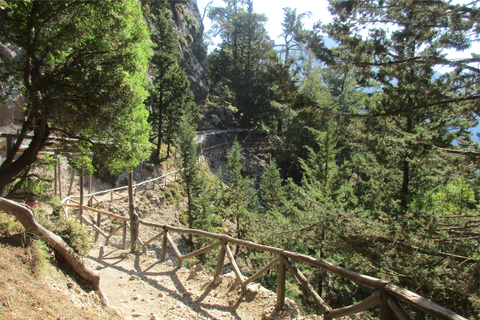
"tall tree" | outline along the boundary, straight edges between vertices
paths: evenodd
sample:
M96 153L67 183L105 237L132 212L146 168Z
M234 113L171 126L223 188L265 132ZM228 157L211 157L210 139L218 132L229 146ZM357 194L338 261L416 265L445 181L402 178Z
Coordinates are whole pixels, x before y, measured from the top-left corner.
M227 87L233 96L232 103L238 110L238 114L243 125L257 124L271 120L271 107L269 102L272 98L271 86L264 81L265 67L264 63L267 59L272 47L264 27L266 16L253 12L253 0L224 0L226 7L214 7L210 9L209 16L214 22L212 30L223 39L217 51L213 53L215 59L209 59L209 70L212 81L212 90L214 94Z
M338 248L347 248L342 256L332 257L356 265L364 273L380 274L405 286L418 288L417 292L459 312L478 314L478 295L471 288L478 285L478 270L473 266L472 253L478 239L468 239L451 228L469 218L452 214L459 210L471 213L474 220L479 215L467 209L475 207L470 186L475 176L476 143L472 143L469 129L478 123L475 118L478 111L478 71L475 65L479 58L474 54L471 59L447 59L446 50L463 50L478 37L478 1L456 6L444 1L332 1L331 9L336 15L334 22L324 28L341 46L332 50L323 48L318 57L328 50L330 59L324 60L341 75L347 69L361 92L375 97L356 104L348 109L330 108L331 104L341 102L336 98L326 105L306 94L296 101L319 111L320 118L342 117L352 134L346 140L350 160L357 175L350 179L359 201L357 206L344 206L345 201L325 202L324 193L313 183L305 184L297 191L305 193L304 199L320 196L302 204L302 196L297 196L299 210L294 214L306 221L304 209L324 215L331 213L326 208L333 205L333 209L342 208L335 214L342 219L342 228L336 230L330 241ZM318 220L316 226L329 227L332 221L324 216ZM336 90L343 87L342 82L332 81L332 89ZM466 193L465 197L454 195L456 187Z
M178 64L179 55L176 32L173 27L172 13L169 9L169 3L165 0L159 1L146 1L144 4L144 14L149 26L154 53L150 64L149 73L152 77L150 91L150 95L146 102L147 108L150 112L149 121L153 129L153 133L150 139L152 141L156 141L156 147L152 153L151 160L155 162L159 161L160 154L163 143L167 143L167 149L166 156L169 157L170 146L174 143L175 137L178 131L178 123L184 114L190 112L194 112L193 94L190 90L189 80L184 71Z
M268 164L265 172L263 173L261 183L259 189L259 193L260 203L264 206L267 211L273 208L281 207L285 198L285 189L282 184L283 180L281 178L279 169L274 159L271 159L269 164Z
M184 183L187 197L187 219L189 228L193 228L193 224L195 219L195 207L193 199L199 192L198 188L200 184L199 177L199 169L197 165L197 146L194 140L196 134L193 126L189 123L187 118L183 117L178 125L179 129L179 133L177 141L177 147L178 145L180 168L181 168L180 175Z
M306 36L306 32L303 27L302 19L311 16L311 12L307 11L298 15L296 9L287 8L283 8L284 14L284 20L282 23L282 36L285 43L279 46L283 48L280 52L284 54L284 62L286 65L291 56L291 51L297 51L301 50L304 46L304 37Z
M480 97L476 83L480 74L474 63L479 61L478 57L458 60L446 58L446 50L463 50L469 47L473 39L478 39L478 12L476 1L466 5L453 5L445 1L420 2L415 1L331 1L331 8L336 17L332 23L324 28L330 36L342 45L342 50L333 54L333 67L340 68L351 67L356 74L358 83L363 86L363 90L378 93L379 99L374 103L366 104L356 112L348 114L365 119L360 126L364 142L360 165L371 169L365 180L371 182L367 187L388 192L380 202L384 204L389 203L389 208L395 212L405 210L415 197L434 185L434 176L441 172L439 166L446 166L448 158L442 152L476 151L476 146L472 143L468 130L477 124L476 116ZM436 71L441 67L448 67L443 74ZM378 87L370 86L374 81Z
M236 236L241 239L245 239L251 220L255 213L255 209L257 205L257 201L255 191L252 186L253 181L249 178L243 176L242 171L244 165L242 160L241 147L239 143L236 140L227 156L226 171L225 176L227 185L223 191L222 196L223 207L225 211L225 217L235 223L236 231ZM238 252L238 247L235 254Z
M9 43L19 49L19 54L10 61L2 61L0 75L5 87L20 88L25 104L24 115L20 129L15 136L13 145L0 167L0 194L18 178L27 173L50 138L63 141L78 154L90 155L93 151L96 157L112 168L133 168L145 157L148 146L147 114L142 104L146 96L145 83L145 73L150 52L147 28L141 12L140 3L129 1L109 1L105 2L79 1L68 2L48 1L6 1L6 6L0 11L0 37L4 43ZM20 151L23 143L28 143L26 150Z

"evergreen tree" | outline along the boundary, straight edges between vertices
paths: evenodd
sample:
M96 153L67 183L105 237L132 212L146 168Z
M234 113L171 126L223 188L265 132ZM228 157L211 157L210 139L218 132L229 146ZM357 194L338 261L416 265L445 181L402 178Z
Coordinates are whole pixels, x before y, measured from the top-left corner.
M218 210L218 205L220 196L219 191L217 186L221 183L217 178L210 182L208 180L206 171L210 170L198 163L197 152L197 146L194 140L196 135L195 126L190 124L191 120L187 116L183 116L179 124L178 133L176 144L179 155L177 159L180 170L180 176L184 185L187 201L186 210L183 217L188 227L213 232L223 232L224 221L219 217ZM194 245L201 245L205 241L200 238ZM193 243L193 238L190 234L189 239Z
M152 77L152 85L150 89L150 96L146 102L147 108L150 112L149 120L154 132L150 139L152 141L156 140L156 147L151 157L151 161L158 162L163 142L167 144L167 148L166 157L168 158L170 151L170 147L173 143L178 132L178 123L183 115L187 113L196 113L193 101L193 94L190 90L189 80L184 71L178 64L178 60L179 54L177 42L177 36L173 26L172 15L167 1L163 0L159 1L148 1L144 3L144 15L149 25L154 53L151 60L149 72Z
M213 95L222 95L226 87L231 94L232 103L238 110L238 115L243 126L272 121L271 107L269 101L273 96L270 86L263 78L265 73L264 63L267 59L272 47L264 27L266 16L253 12L253 0L224 0L226 7L212 7L208 15L214 22L212 28L216 35L220 36L222 40L218 50L212 53L213 57L209 59L209 72L212 80L211 87Z
M328 51L333 60L325 59L338 74L350 75L358 91L366 95L367 99L342 100L337 98L319 99L309 90L310 96L301 95L298 105L308 106L309 110L316 110L319 124L327 118L342 119L346 138L335 148L337 160L348 150L345 158L349 160L354 174L350 180L352 185L344 191L354 190L360 205L353 206L337 198L325 197L325 193L315 182L318 177L291 189L296 201L291 219L293 224L301 225L299 220L318 227L310 229L318 239L322 239L321 245L308 245L316 252L320 246L323 253L331 252L325 258L334 259L361 272L389 279L407 287L415 287L417 292L447 307L464 314L478 314L479 297L471 288L478 285L478 270L471 259L476 244L453 229L460 224L467 228L466 217L452 215L447 211L460 209L471 214L474 219L479 214L467 210L475 207L468 187L459 188L467 197L455 195L454 185L474 182L476 165L471 160L479 155L468 131L476 122L474 114L478 101L478 94L473 84L478 78L478 71L473 64L477 59L448 60L444 50L454 48L461 50L468 47L470 41L478 36L478 10L475 3L455 5L442 1L426 2L396 1L332 1L332 9L337 16L333 23L325 28L341 46L332 50L323 48L317 57ZM333 74L330 92L346 92L340 77ZM444 74L436 73L440 66L451 66ZM316 170L306 170L306 176L316 177ZM335 218L342 228L337 228L330 222ZM362 31L368 24L369 32ZM340 251L331 253L333 247ZM330 216L333 211L338 218ZM308 212L316 212L316 217Z
M257 203L256 193L252 186L253 181L249 178L242 175L243 162L240 145L236 140L227 156L225 179L227 184L222 193L222 200L225 217L233 222L236 228L236 237L240 239L245 239L248 233L251 221L255 215ZM238 250L234 253L237 254Z
M357 116L364 118L359 132L363 141L357 163L365 169L365 185L370 204L381 203L386 206L379 209L397 213L404 212L416 197L438 184L437 178L453 157L445 156L442 152L454 149L475 151L467 130L477 123L473 110L478 102L477 89L473 85L479 74L471 65L477 59L450 60L445 57L445 49L464 50L470 46L471 40L467 35L473 33L475 38L478 24L478 11L473 3L468 5L452 5L444 1L437 1L428 3L405 1L332 1L332 8L337 17L332 24L325 27L330 36L342 43L342 54L334 54L336 68L341 68L346 64L354 67L359 83L364 85L364 90L373 90L379 95L378 101L364 106ZM442 75L435 71L442 66L450 66L451 70ZM368 23L370 27L368 35L362 34L362 27ZM376 88L369 86L373 80L380 85ZM396 27L387 30L384 25ZM457 146L455 141L462 141Z
M181 168L180 175L185 186L185 190L187 197L187 223L189 228L193 228L196 218L196 210L194 201L194 197L200 193L199 187L200 189L201 183L199 173L199 169L197 165L197 146L194 140L196 134L193 126L189 124L186 117L182 117L180 123L178 124L179 132L177 142L180 163L179 167Z
M304 37L306 36L306 32L303 28L302 19L305 17L310 17L312 12L305 12L301 14L297 14L296 9L287 8L283 8L284 14L284 20L282 23L282 36L285 43L279 46L284 49L280 51L284 56L284 64L287 64L289 60L293 56L291 52L299 51L303 51L305 47L304 44Z
M274 208L278 210L282 205L285 199L285 189L282 185L283 180L281 179L279 170L274 159L271 159L265 171L262 176L261 183L259 188L260 202L265 208L267 212Z
M0 80L7 95L15 88L20 88L25 105L20 129L14 140L13 146L0 166L0 195L4 192L7 185L23 179L51 137L67 148L68 154L77 153L79 157L92 155L114 170L133 168L144 158L148 149L148 124L143 102L146 97L145 83L148 58L151 52L146 24L142 17L140 3L128 1L81 2L33 1L5 1L0 11L0 37L3 43L9 43L18 49L19 55L10 61L1 61ZM29 147L20 152L21 145L27 141Z

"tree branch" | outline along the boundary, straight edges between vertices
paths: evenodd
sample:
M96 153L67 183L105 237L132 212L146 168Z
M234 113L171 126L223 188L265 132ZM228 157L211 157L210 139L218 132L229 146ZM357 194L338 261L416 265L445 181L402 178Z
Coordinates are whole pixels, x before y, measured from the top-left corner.
M46 229L36 221L32 211L19 203L4 198L0 198L0 210L2 210L8 214L15 216L22 224L27 231L39 235L59 253L70 265L77 273L81 277L91 284L98 293L104 304L108 307L108 301L106 297L102 292L100 288L100 278L99 274L84 265L81 257L73 251L62 238Z
M376 118L397 115L413 111L424 109L430 107L438 106L447 104L452 103L456 103L476 100L480 100L480 95L474 95L469 97L459 98L455 98L447 99L419 106L403 109L390 111L388 112L373 114L357 114L345 112L339 112L335 111L327 110L321 107L316 104L309 106L315 109L319 110L326 114L333 115L347 116L351 117L362 118Z

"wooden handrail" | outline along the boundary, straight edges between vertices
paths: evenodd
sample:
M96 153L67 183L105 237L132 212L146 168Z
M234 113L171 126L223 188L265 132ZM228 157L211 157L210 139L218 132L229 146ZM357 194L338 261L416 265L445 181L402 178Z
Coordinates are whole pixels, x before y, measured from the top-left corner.
M64 204L65 207L74 208L83 208L84 210L88 210L92 211L105 215L114 219L121 220L131 220L127 217L125 217L114 214L107 211L90 207L83 205L84 206L76 205Z
M88 197L96 195L118 191L123 190L127 190L129 186L121 186L123 187L119 187L106 190L99 191L92 193L89 194L85 194L84 197ZM172 171L165 174L159 177L144 181L140 183L134 184L133 187L135 188L145 184L159 180L171 175L174 175L179 171L175 170L177 171ZM81 196L77 195L71 195L61 200L62 204L74 198L78 198Z
M385 291L399 299L406 302L411 305L439 319L456 320L466 320L463 317L448 309L434 303L413 292L406 289L398 286L392 283L388 283L386 287L385 286Z
M165 232L164 246L167 240L171 245L180 261L191 254L182 256L174 245L169 232L199 236L221 241L197 251L206 252L221 244L222 248L213 281L217 282L223 265L223 260L226 254L234 267L234 271L242 286L243 293L247 284L256 279L278 262L286 268L306 286L308 292L312 294L313 289L301 272L289 263L289 259L304 262L335 274L346 279L350 280L359 285L365 286L375 290L374 294L362 301L350 306L337 309L331 309L318 295L314 299L324 312L325 317L333 319L354 314L371 308L381 303L380 297L383 292L391 296L387 297L388 305L391 305L394 312L401 319L408 319L395 299L396 298L438 319L447 320L466 320L465 318L410 291L394 284L380 279L364 275L316 258L278 248L262 245L249 241L237 239L224 234L217 234L195 229L182 228L159 224L139 219L139 223L149 227L162 228ZM274 253L278 256L253 276L245 280L234 260L233 255L229 249L228 243L234 244L266 252ZM281 299L284 294L279 292L278 298ZM284 304L277 302L277 307ZM165 246L161 250L165 253Z
M285 274L287 270L291 273L311 296L323 312L325 319L333 319L355 314L381 304L383 318L394 314L400 320L410 319L396 299L407 303L420 310L441 320L466 320L465 318L410 291L394 284L383 280L355 272L320 259L274 247L259 244L249 241L234 238L224 234L217 234L195 229L182 228L150 222L140 219L133 221L126 217L119 216L106 211L82 205L82 200L79 205L68 204L68 202L79 196L70 196L62 200L63 207L73 207L93 211L111 218L121 220L122 224L109 235L81 216L81 221L86 222L98 232L108 239L119 229L123 227L123 248L126 248L126 227L138 229L138 223L149 227L160 228L161 232L146 242L140 241L137 233L132 243L139 241L146 253L146 246L158 238L163 237L162 244L161 261L165 261L167 243L172 247L178 260L178 267L182 266L185 259L207 252L216 247L221 246L213 282L218 283L222 272L225 256L229 258L237 278L241 285L241 292L245 295L247 285L278 263L279 269L277 299L277 308L283 308L285 297ZM322 269L358 284L375 290L374 294L364 300L353 305L333 310L314 290L306 278L290 261L291 260L303 262ZM265 252L273 253L277 256L258 272L246 280L237 265L234 256L229 247L229 243ZM217 241L213 244L188 254L182 255L175 244L170 234L171 232L199 236ZM99 194L108 193L112 194L116 191L128 188L127 186L84 195L84 197L94 197ZM135 187L164 178L177 172L174 171L157 178L148 180L134 186Z
M237 239L223 234L217 234L195 229L180 228L167 225L164 225L148 222L139 218L140 223L148 226L160 228L170 231L182 234L190 234L218 240L224 240L228 242L254 249L281 255L294 260L301 261L328 271L361 285L374 289L384 289L388 282L383 280L364 275L316 258L278 248L258 244L250 241Z

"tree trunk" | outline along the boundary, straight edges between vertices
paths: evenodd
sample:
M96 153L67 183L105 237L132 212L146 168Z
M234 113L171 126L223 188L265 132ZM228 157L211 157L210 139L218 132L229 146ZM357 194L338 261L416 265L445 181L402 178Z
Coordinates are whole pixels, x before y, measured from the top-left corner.
M18 138L6 160L0 165L0 195L2 195L7 185L13 182L17 176L32 165L37 158L38 153L42 150L49 136L49 132L48 127L36 129L34 135L27 149L15 161L14 159L15 155L19 149L21 144L24 140L22 136Z
M38 235L50 245L52 246L54 250L60 254L65 260L77 273L81 277L93 286L93 287L98 293L104 305L108 306L108 301L100 289L100 277L98 273L85 266L82 261L82 258L78 255L64 242L62 238L46 229L35 220L31 210L16 202L4 198L0 198L0 209L16 217L22 224L27 231Z
M401 200L401 208L406 209L408 204L409 190L410 175L409 156L410 155L406 154L403 160L402 171L403 175L402 179ZM409 133L413 132L412 131L412 117L409 113L407 116L407 126L406 131Z
M156 150L154 150L151 157L151 161L154 163L158 163L159 161L162 143L163 137L163 111L160 107L159 111L157 133L157 143Z

